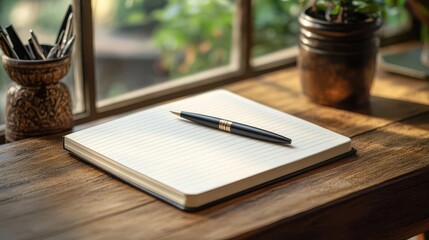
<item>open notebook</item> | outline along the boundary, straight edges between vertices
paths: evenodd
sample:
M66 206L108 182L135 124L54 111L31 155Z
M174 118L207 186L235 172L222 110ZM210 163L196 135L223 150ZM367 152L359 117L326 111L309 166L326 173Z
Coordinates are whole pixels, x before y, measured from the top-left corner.
M354 152L349 138L338 134L303 120L268 107L224 90L216 90L152 108L109 122L64 136L64 148L73 154L143 190L150 193L179 208L186 210L195 210L215 203L268 184L327 161L341 157ZM280 145L249 138L206 127L180 118L170 113L170 110L188 111L215 116L265 129L292 138L292 145Z

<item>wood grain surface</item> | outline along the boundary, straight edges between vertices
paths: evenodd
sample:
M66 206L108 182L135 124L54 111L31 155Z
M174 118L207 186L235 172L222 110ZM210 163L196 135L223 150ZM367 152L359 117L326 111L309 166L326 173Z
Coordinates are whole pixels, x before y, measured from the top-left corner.
M323 126L352 138L352 145L358 149L358 154L297 176L196 213L185 213L157 200L72 156L62 149L61 136L29 139L0 146L0 239L221 239L225 238L300 239L403 239L429 230L429 142L429 82L380 73L374 83L370 105L352 111L321 106L309 102L301 93L297 70L292 68L230 85L226 88L241 95Z

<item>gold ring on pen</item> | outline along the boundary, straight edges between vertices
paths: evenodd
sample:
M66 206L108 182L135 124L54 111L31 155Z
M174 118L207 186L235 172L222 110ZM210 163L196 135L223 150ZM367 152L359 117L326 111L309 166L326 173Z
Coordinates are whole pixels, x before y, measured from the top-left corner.
M227 132L231 132L231 130L232 122L230 121L226 121L225 128L225 129Z
M219 129L224 131L231 132L231 128L232 122L227 120L223 120L223 119L219 121Z

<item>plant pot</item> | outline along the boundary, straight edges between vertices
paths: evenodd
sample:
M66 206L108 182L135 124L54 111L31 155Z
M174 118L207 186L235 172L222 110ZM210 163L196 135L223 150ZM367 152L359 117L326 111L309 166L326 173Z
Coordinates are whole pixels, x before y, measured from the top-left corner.
M370 91L376 68L376 56L379 45L378 30L382 23L381 18L355 23L331 23L311 16L308 8L306 11L301 14L299 20L301 28L300 31L300 50L298 61L302 86L304 94L313 101L320 104L343 108L353 108L368 103Z

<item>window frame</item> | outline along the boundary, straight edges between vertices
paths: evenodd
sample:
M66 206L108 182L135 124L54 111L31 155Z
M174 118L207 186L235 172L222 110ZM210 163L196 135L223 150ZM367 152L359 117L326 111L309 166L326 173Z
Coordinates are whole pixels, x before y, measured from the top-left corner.
M97 105L96 94L96 79L94 66L95 60L93 34L92 1L78 0L73 0L74 7L76 10L78 25L77 31L81 33L77 41L81 43L80 52L81 56L77 57L81 62L84 82L85 102L85 112L81 114L77 114L75 118L75 123L80 124L117 114L126 112L176 98L211 89L230 83L241 80L286 67L294 65L296 60L296 54L287 54L279 59L278 57L271 61L266 61L256 65L251 55L252 47L253 24L252 11L252 0L236 0L236 14L233 25L234 32L233 32L231 65L201 72L180 79L170 83L168 82L151 87L143 88L111 99L99 101ZM264 58L269 59L269 55Z
M127 112L191 94L215 88L227 84L296 65L296 59L298 52L298 46L285 49L256 58L252 58L253 19L252 0L236 0L236 14L233 25L233 37L231 61L232 65L191 75L182 79L180 84L166 82L165 86L157 86L145 88L119 97L104 101L97 105L96 90L95 61L92 8L92 0L72 0L75 18L75 32L78 33L75 47L74 58L75 75L79 80L78 88L84 90L80 97L83 101L83 111L74 115L75 126L110 116ZM415 28L413 23L413 29L401 35L395 39L403 41L405 36L415 37ZM0 144L5 142L4 124L0 129ZM398 42L393 38L389 38L387 42L392 43Z

